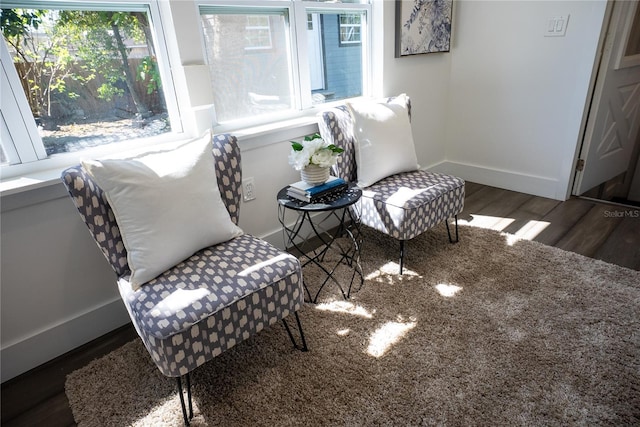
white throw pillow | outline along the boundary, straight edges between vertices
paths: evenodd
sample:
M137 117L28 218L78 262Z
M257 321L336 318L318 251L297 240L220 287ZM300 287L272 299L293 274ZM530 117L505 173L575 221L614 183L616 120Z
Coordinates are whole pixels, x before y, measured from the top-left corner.
M367 187L384 178L397 173L416 170L419 168L415 151L408 111L407 98L403 93L389 102L367 101L360 101L347 104L353 118L357 168L358 186Z
M104 191L116 218L128 256L128 265L132 272L130 282L134 290L203 248L229 240L242 234L242 230L232 222L220 195L215 174L215 161L212 153L211 133L207 132L203 137L190 141L171 150L161 150L126 159L85 160L81 162L84 168Z

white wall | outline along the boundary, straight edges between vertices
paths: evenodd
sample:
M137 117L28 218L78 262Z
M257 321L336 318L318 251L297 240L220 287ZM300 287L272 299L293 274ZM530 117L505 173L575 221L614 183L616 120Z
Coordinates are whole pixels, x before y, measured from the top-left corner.
M3 381L55 357L126 323L128 317L114 285L116 277L87 231L61 183L30 192L29 197L33 198L35 205L23 195L2 198L0 254L0 303L2 351L1 356L1 372Z
M446 132L446 162L440 167L476 182L562 200L567 198L573 162L606 4L602 0L586 1L457 1L453 54L451 58L450 96ZM570 17L565 37L543 37L547 18L568 13Z
M536 2L455 2L453 52L394 58L395 8L394 1L376 0L373 14L384 26L376 32L374 95L385 96L405 92L412 97L414 138L420 164L455 173L467 179L535 194L562 194L566 188L587 90L586 86L604 9L602 1ZM39 189L2 198L0 224L0 289L2 382L128 322L128 318L116 292L115 278L59 182ZM244 176L255 178L257 199L242 205L240 225L245 231L282 246L275 199L276 191L299 177L287 163L289 140L312 132L312 125L241 140ZM203 61L194 31L189 31L182 37L167 36L167 43L181 47L178 64L198 67ZM541 35L547 15L572 13L566 39L546 40ZM193 95L182 101L183 110L205 106L196 89L207 82L185 77L179 66L174 68L180 89ZM194 10L184 1L161 2L166 11L173 12L182 24L196 29ZM193 114L187 122L197 128L203 120Z
M412 129L419 163L422 167L429 168L441 162L445 157L446 141L445 128L450 86L450 77L452 53L442 53L410 56L395 58L395 1L382 1L384 5L384 38L381 42L384 52L384 60L378 65L382 71L381 80L377 87L381 88L379 95L388 96L393 94L406 93L411 97L412 111Z

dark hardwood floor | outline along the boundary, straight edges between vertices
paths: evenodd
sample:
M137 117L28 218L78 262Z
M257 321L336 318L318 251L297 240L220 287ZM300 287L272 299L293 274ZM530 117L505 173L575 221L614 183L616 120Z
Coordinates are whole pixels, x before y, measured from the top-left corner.
M600 203L595 201L576 198L562 202L467 182L465 208L459 218L462 224L466 222L523 236L536 241L640 271L640 208ZM136 334L132 326L128 325L95 340L56 359L2 384L1 393L2 409L1 424L6 427L47 425L52 427L75 425L64 391L65 375L135 338Z

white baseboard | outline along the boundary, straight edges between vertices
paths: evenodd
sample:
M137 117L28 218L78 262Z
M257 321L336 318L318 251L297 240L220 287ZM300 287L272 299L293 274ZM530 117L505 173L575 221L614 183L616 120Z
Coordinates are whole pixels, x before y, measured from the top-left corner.
M121 299L117 299L78 316L50 327L22 340L9 344L0 350L1 370L1 381L4 382L30 370L86 343L124 325L130 321L125 307Z
M566 188L560 188L559 180L550 178L524 174L512 171L498 170L474 165L445 161L428 167L427 169L436 172L449 174L458 176L468 181L523 193L559 200L565 200Z

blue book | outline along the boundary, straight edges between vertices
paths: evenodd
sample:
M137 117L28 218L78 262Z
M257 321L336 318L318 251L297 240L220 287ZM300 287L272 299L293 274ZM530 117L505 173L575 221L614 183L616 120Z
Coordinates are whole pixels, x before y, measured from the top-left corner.
M290 185L289 191L291 191L310 197L323 193L335 188L347 184L342 178L331 176L327 182L319 185L313 186L308 184L303 181L300 181Z

